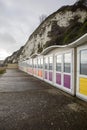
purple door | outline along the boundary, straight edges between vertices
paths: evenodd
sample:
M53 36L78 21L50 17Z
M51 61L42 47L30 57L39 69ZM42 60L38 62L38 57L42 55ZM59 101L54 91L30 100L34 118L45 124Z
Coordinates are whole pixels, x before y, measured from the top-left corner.
M61 74L60 73L56 73L56 83L60 85L61 85Z
M72 76L68 75L64 74L64 87L65 87L70 89L71 77Z

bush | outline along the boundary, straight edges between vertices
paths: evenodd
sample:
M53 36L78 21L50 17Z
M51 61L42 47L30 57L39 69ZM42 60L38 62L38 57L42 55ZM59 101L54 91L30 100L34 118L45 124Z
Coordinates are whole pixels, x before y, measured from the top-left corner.
M6 72L6 69L1 69L0 72L0 74L2 74Z

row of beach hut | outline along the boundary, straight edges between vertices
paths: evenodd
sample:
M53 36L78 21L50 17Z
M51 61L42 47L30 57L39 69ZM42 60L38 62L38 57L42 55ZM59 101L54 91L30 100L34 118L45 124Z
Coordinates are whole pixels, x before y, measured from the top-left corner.
M55 87L64 91L74 96L75 95L79 98L83 100L87 101L87 34L84 35L75 41L67 45L61 46L51 46L47 48L40 54L34 54L28 59L23 59L19 61L19 69L40 79L51 84Z

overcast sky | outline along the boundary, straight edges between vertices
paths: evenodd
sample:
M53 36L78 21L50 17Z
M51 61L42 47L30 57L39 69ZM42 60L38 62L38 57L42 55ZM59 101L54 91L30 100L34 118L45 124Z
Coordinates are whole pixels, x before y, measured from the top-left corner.
M62 6L66 5L70 5L76 2L76 0L0 0L0 60L3 59L9 55L11 55L14 51L18 50L21 46L25 44L28 39L30 35L36 28L39 24L40 23L39 18L42 14L48 15L47 16L51 14L57 10Z

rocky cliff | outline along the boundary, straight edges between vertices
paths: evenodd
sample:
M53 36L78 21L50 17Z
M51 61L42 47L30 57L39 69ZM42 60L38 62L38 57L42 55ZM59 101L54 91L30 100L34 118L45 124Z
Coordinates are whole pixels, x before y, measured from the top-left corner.
M33 33L32 33L27 42L23 48L20 54L20 58L22 59L27 58L33 54L36 53L41 53L46 47L54 45L63 45L68 44L72 42L84 34L87 33L87 0L79 0L79 1L74 4L75 5L70 6L66 6L62 7L51 15L45 19Z
M19 59L20 61L20 56L22 53L22 51L24 47L23 45L20 49L15 52L10 56L5 59L4 64L5 65L8 63L18 63Z

